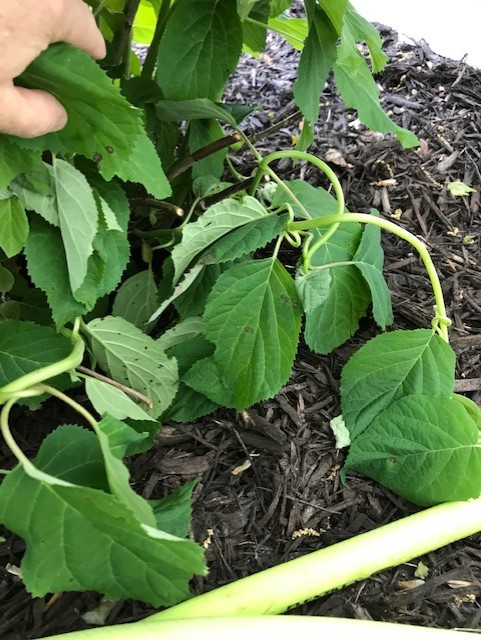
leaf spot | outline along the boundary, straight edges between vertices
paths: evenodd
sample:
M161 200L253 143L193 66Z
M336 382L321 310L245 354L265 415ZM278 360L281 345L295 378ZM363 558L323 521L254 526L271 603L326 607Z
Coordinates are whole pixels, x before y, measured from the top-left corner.
M251 327L248 326L244 328L244 332L249 333L253 333L254 331L255 330Z

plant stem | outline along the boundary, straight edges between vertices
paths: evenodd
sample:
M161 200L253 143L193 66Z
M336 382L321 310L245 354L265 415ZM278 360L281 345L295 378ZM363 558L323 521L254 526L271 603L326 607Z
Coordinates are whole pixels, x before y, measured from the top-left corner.
M162 0L155 30L154 35L142 68L141 77L144 78L152 78L157 60L158 50L167 22L171 4L170 0Z
M84 366L80 365L75 369L84 379L93 378L110 385L133 397L147 405L151 410L153 407L153 403L151 399L137 391L110 378Z
M44 392L54 396L61 400L67 404L80 414L90 425L97 434L98 431L98 424L96 419L83 407L81 405L65 394L57 389L49 385L41 384L36 387Z
M74 343L72 351L67 357L62 360L24 375L18 378L14 381L0 388L0 404L11 398L37 384L74 369L82 363L85 345L81 339L77 339Z
M163 622L150 623L148 618L140 622L86 630L48 637L44 640L194 640L218 640L222 639L235 640L258 640L268 638L297 638L310 639L333 638L346 638L357 640L473 640L473 634L468 632L448 630L364 620L300 616L264 616L260 617L231 618L223 617L209 619L167 620Z
M114 55L112 61L114 66L119 66L123 61L127 71L130 67L130 55L131 33L137 11L140 4L140 0L126 0L126 2L123 13L124 15L124 19L119 31L115 34L113 42Z
M481 531L481 498L472 501L447 503L422 511L371 531L234 582L177 605L150 617L149 621L224 616L241 616L279 614L299 604L368 577L377 572L403 563L458 540Z
M405 240L417 250L424 264L430 280L435 300L435 316L433 320L433 327L445 341L449 343L448 330L451 322L447 315L441 284L434 264L425 244L413 234L392 222L369 214L355 213L344 213L340 215L330 215L306 221L290 222L288 226L288 231L302 231L329 226L340 223L358 222L359 223L372 224L392 233Z

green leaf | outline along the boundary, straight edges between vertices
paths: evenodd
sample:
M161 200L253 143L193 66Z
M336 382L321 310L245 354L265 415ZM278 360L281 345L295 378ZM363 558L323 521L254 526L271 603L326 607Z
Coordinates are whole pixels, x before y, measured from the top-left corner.
M270 14L271 18L276 17L282 13L292 5L292 0L270 0Z
M209 247L205 254L202 255L199 261L203 264L216 264L224 262L233 261L266 246L272 240L279 236L286 227L288 219L288 214L278 216L275 213L257 220L250 222L226 235Z
M331 275L328 269L312 271L305 275L301 270L296 273L295 284L297 293L301 302L303 308L306 314L312 313L328 299L331 287Z
M338 47L337 61L334 66L334 72L336 84L346 106L357 110L361 122L373 131L394 133L404 147L411 147L418 146L419 142L416 136L411 132L395 124L381 108L379 100L379 90L366 61L358 49L354 39L348 30L344 30L341 43Z
M41 54L17 80L20 85L28 88L48 90L63 104L69 116L67 126L59 132L48 134L32 140L21 140L14 138L20 146L42 150L49 149L54 152L77 153L98 161L102 175L109 181L117 170L131 156L131 148L137 138L142 135L142 122L140 112L133 108L122 96L119 90L89 55L66 44L54 44Z
M358 13L352 5L348 2L344 17L344 28L348 29L353 38L358 42L364 41L368 46L371 58L372 72L377 73L383 69L389 58L382 50L383 43L379 33L375 26L369 22Z
M448 182L447 187L448 189L453 196L458 197L466 196L470 193L476 192L476 190L471 187L467 185L463 182L458 180L459 181Z
M58 209L55 190L55 185L53 177L53 168L49 165L42 163L40 167L34 172L24 175L19 176L11 183L9 188L17 197L26 210L34 211L42 216L46 221L55 226L59 226Z
M331 194L321 187L315 187L302 180L293 180L289 181L285 181L285 183L305 208L311 217L316 218L322 215L329 215L337 213L337 201ZM273 208L278 207L285 203L289 203L293 208L296 217L305 219L305 215L295 201L286 193L282 187L278 186L275 192L271 203ZM359 229L358 225L348 225L353 229Z
M115 174L124 181L138 182L144 185L148 192L155 197L159 199L163 199L169 197L172 192L170 185L163 170L160 159L153 144L144 132L141 136L137 136L132 144L128 161L123 163L117 167ZM107 181L109 178L105 171L101 171L103 176Z
M224 200L210 207L197 221L186 226L183 233L181 242L175 247L172 253L172 257L175 267L174 285L178 282L181 276L197 255L206 249L214 242L233 230L261 217L269 216L268 212L263 205L251 196L246 196L241 202L231 198Z
M0 264L0 293L6 293L10 291L14 285L15 281L15 278L11 271L7 269Z
M50 592L63 591L96 590L112 600L134 598L157 606L169 606L189 596L188 583L193 573L205 573L201 548L191 541L184 540L150 527L142 526L117 498L97 489L65 483L61 484L51 475L44 474L47 467L50 473L59 476L67 475L91 456L92 446L77 439L74 455L66 456L56 442L57 430L44 441L35 462L44 479L33 479L19 466L4 479L0 488L0 519L4 525L25 539L27 548L21 564L24 581L33 597L41 597Z
M33 323L11 320L3 320L0 324L0 388L24 375L66 358L71 352L72 346L69 340L63 336L59 335L51 328L39 326Z
M165 532L183 539L188 536L192 512L192 496L196 482L192 482L174 490L170 495L165 498L156 500L151 500L150 503L152 505L158 528Z
M379 482L411 502L426 507L440 503L477 498L481 495L481 447L480 442L481 412L476 405L470 412L456 396L435 398L431 396L414 395L397 400L378 415L360 437L356 438L352 444L343 473L355 469Z
M156 114L159 119L166 122L179 122L185 120L187 121L197 119L217 119L230 124L235 128L238 122L224 106L206 98L199 98L190 100L176 101L170 101L164 100L156 102L155 107Z
M268 23L269 29L283 36L283 38L295 49L301 52L304 46L304 42L308 34L308 24L306 19L302 18L283 18L271 17Z
M154 280L152 270L148 269L136 274L127 279L121 286L116 295L113 306L112 315L122 317L137 327L144 328L149 319L158 307L158 297L156 284Z
M66 256L70 285L74 295L82 284L87 274L88 260L93 252L93 243L98 227L98 210L92 190L84 175L72 165L62 160L55 159L53 167L60 228Z
M255 21L255 23L245 20L242 25L243 33L243 42L251 50L255 52L260 52L266 47L267 25L270 15L270 4L269 0L259 0L252 6L247 18Z
M0 247L8 257L12 257L18 254L24 247L29 231L29 227L27 217L24 209L16 196L0 200Z
M451 394L454 386L455 355L451 347L433 331L426 329L419 329L412 331L399 330L380 335L368 342L355 353L344 367L341 379L341 404L343 416L352 438L358 437L378 415L382 411L394 401L406 395L421 395L444 396Z
M210 294L204 315L206 338L216 345L215 359L226 386L232 389L235 399L235 407L241 410L260 400L273 396L289 378L297 348L301 319L300 306L293 281L283 266L274 257L262 260L244 262L234 266L221 276Z
M195 265L192 269L185 273L181 280L174 289L172 293L168 298L164 299L158 309L153 314L149 320L149 328L168 307L173 302L188 290L196 284L197 280L202 277L209 267L202 265ZM193 299L193 303L197 304L198 301Z
M207 340L203 335L198 335L183 342L171 347L168 353L169 357L174 357L178 363L179 375L182 379L188 370L198 361L209 357L214 354L215 346Z
M114 380L142 393L151 399L153 403L153 409L146 411L154 418L158 417L168 406L175 396L178 382L177 366L175 360L168 358L157 342L145 334L139 329L122 318L111 316L91 321L87 326L91 341L92 351L99 364Z
M111 493L132 513L138 522L149 527L156 527L156 522L152 508L148 502L134 492L130 485L130 474L122 461L129 443L139 440L139 434L124 423L110 416L105 416L97 425L96 433L100 444L105 464L106 473Z
M207 398L213 403L214 409L218 406L231 407L236 407L236 400L232 391L225 383L219 367L214 358L210 356L196 362L183 376L183 382L189 387L202 396Z
M136 403L123 391L105 382L91 378L87 378L85 382L85 387L87 395L95 410L101 415L108 414L117 419L122 420L126 419L155 421L140 405Z
M325 14L317 5L309 25L309 31L299 63L296 82L293 87L294 96L297 104L308 121L313 123L318 119L320 96L323 90L330 71L336 59L336 46L338 34Z
M34 170L39 165L41 165L41 156L39 152L26 151L21 149L16 145L6 136L0 134L0 189L7 189L10 185L13 179L17 177L19 174L28 173Z
M196 419L209 414L216 410L220 406L203 395L197 392L180 381L178 392L173 402L165 414L163 414L162 419L182 423L190 422Z
M162 89L167 100L182 100L202 98L218 99L230 74L234 71L242 49L242 29L237 11L236 0L177 0L161 41L158 53L157 80Z
M166 351L175 346L183 343L203 333L204 327L204 322L202 317L188 317L163 333L157 340L158 343L163 350Z
M223 130L216 120L212 119L208 120L194 120L190 122L188 141L190 154L194 154L197 151L214 142L223 138L225 134ZM192 175L193 179L205 176L213 176L220 180L224 169L224 163L227 153L227 147L196 161L192 168Z
M327 15L332 24L336 30L338 35L341 35L342 29L343 29L344 19L348 4L348 0L319 0L319 4L321 8Z
M328 295L320 305L306 313L304 335L306 342L310 349L319 354L328 354L348 340L359 328L359 321L365 314L371 300L369 288L359 270L353 265L338 266L329 270L331 288ZM339 235L336 240L340 240Z
M157 16L155 11L151 4L142 1L136 13L133 29L133 41L136 43L150 45L152 41L154 34L157 21Z
M87 311L86 307L74 298L70 286L65 252L59 230L53 227L38 216L33 215L30 220L31 229L26 243L25 250L27 261L28 272L34 284L45 292L56 326L60 328L75 317L84 315Z
M382 273L384 261L384 253L381 246L381 228L368 224L364 228L359 246L353 258L353 262L361 272L363 276L370 288L372 300L374 317L379 326L384 329L393 322L393 315L390 292L387 284ZM371 213L375 215L380 215L374 208Z

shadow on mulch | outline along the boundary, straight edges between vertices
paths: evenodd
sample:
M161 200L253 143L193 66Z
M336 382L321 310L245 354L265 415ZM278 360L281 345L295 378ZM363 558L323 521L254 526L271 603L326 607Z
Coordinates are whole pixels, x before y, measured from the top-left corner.
M368 319L350 342L329 356L317 356L301 346L291 380L274 399L259 404L241 416L224 410L191 424L165 426L153 450L131 460L132 482L146 498L160 498L188 480L197 479L192 537L206 545L210 576L193 580L193 592L199 593L382 525L413 512L417 509L369 480L353 475L347 488L341 485L338 474L344 454L336 450L328 421L339 413L338 394L340 370L353 351L376 332ZM396 33L383 29L391 61L379 78L383 103L396 121L414 131L422 141L420 150L403 150L393 138L365 131L352 112L346 111L330 83L325 93L313 152L322 157L330 156L346 191L348 207L353 211L367 211L375 205L386 217L393 217L427 242L441 276L449 314L453 320L452 343L458 355L458 388L479 403L481 399L481 298L480 243L481 73L461 63L438 57L423 43L411 46L397 43ZM481 617L481 551L479 535L422 557L430 572L417 588L406 588L414 577L418 558L298 608L295 613L381 620L448 628L479 628ZM20 564L24 543L11 536L0 547L0 637L10 640L34 638L87 627L80 616L100 603L98 593L68 594L32 600L25 592L20 579L3 569L7 563ZM229 99L265 104L268 108L249 117L250 133L254 135L278 122L283 123L270 138L258 137L260 152L292 146L292 137L298 134L291 92L296 54L274 38L260 63L247 58L229 88ZM433 302L429 283L418 257L400 239L384 236L387 275L393 298L397 328L429 327ZM76 418L51 401L40 412L17 414L17 436L28 454L33 452L51 426ZM138 602L126 601L115 604L106 622L113 624L140 619L152 611ZM325 184L312 168L285 163L278 169L286 175L301 176L313 184ZM468 197L455 198L446 190L446 182L461 180L479 190ZM240 170L249 175L249 157L235 158ZM1 467L11 463L3 446Z

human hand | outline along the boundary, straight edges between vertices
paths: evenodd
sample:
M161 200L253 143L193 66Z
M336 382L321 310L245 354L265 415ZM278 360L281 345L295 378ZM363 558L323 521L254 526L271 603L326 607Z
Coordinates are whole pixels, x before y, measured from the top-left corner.
M67 124L67 113L61 104L50 94L44 91L27 89L15 86L13 80L22 73L33 60L53 42L66 42L85 51L95 58L102 59L106 53L104 40L87 5L81 0L0 0L0 132L27 138L34 137L62 129Z

